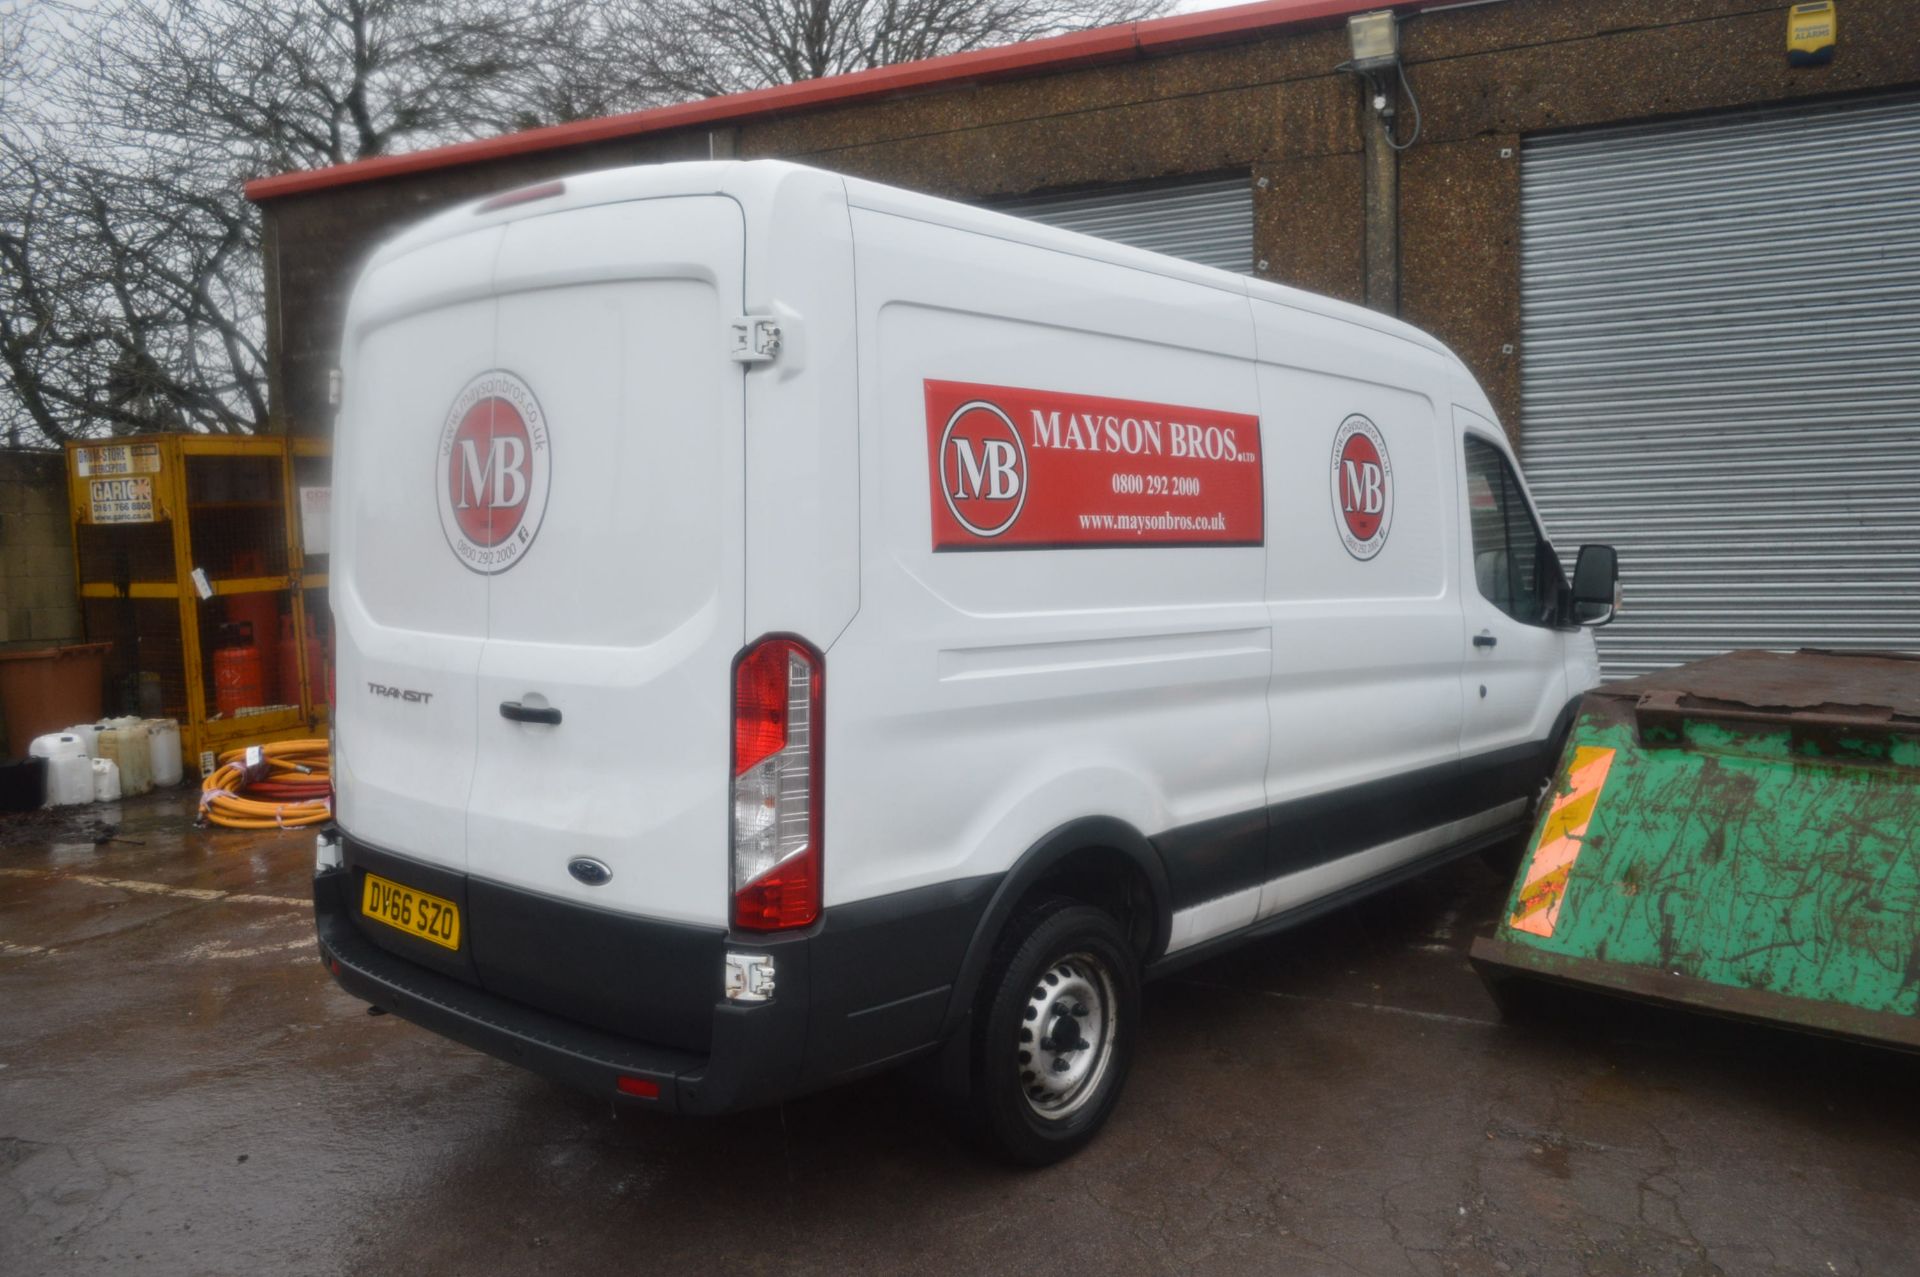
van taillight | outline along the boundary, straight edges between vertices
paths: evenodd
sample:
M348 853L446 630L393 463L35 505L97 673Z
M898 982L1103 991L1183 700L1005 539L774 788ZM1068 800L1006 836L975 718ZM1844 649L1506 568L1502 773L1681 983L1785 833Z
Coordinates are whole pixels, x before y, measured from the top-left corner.
M763 931L805 926L818 918L821 898L821 732L823 701L823 659L811 647L794 638L767 637L749 646L735 661L733 700L733 797L731 823L733 921L737 927Z

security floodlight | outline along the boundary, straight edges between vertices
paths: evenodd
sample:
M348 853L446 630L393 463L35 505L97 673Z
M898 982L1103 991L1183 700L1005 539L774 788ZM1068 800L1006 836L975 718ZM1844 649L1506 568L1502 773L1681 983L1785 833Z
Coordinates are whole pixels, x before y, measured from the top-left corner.
M1398 52L1398 24L1393 11L1383 9L1349 16L1348 29L1352 58L1336 69L1353 73L1360 82L1381 125L1381 136L1393 151L1404 151L1417 141L1421 130L1420 108ZM1398 139L1394 121L1397 113L1395 79L1411 110L1414 122L1412 134L1403 142ZM1462 4L1486 3L1490 0L1461 0Z
M1347 22L1352 54L1351 69L1363 73L1393 67L1398 61L1397 22L1391 10L1377 10L1351 16Z

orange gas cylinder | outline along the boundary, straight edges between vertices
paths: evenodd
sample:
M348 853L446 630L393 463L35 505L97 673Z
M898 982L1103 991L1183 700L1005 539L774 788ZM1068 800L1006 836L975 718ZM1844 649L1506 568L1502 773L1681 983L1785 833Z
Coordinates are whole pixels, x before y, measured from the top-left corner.
M262 678L259 698L249 704L258 705L273 704L291 698L289 692L274 685L280 670L278 637L280 633L279 595L272 591L225 596L228 622L250 626L251 644L258 650L262 664Z
M299 649L294 640L293 621L291 614L282 615L278 657L279 667L279 695L284 702L291 704L300 702ZM325 679L324 648L316 630L315 617L307 617L307 636L305 642L308 684L313 693L312 700L317 703L325 699Z
M231 716L239 709L256 707L266 703L265 695L262 654L258 646L218 648L213 655L213 668L216 709L223 716Z

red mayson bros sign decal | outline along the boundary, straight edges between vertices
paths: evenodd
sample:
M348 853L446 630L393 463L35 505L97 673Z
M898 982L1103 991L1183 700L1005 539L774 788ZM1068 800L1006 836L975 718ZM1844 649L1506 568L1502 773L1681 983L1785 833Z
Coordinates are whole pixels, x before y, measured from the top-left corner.
M928 380L924 383L929 456L933 547L936 551L1163 545L1257 546L1263 544L1262 474L1258 417L1182 406L1001 386Z

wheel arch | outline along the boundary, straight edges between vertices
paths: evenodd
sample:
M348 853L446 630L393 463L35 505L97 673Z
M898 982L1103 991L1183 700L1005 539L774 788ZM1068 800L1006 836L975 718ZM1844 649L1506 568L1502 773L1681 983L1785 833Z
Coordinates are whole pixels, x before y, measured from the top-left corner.
M1038 892L1054 892L1105 906L1116 887L1129 903L1137 897L1138 913L1129 932L1144 966L1165 950L1172 920L1166 871L1152 842L1133 825L1113 817L1081 817L1054 828L1023 853L1002 878L974 930L954 985L941 1035L951 1039L965 1027L984 976L1007 925L1019 914L1023 902Z

